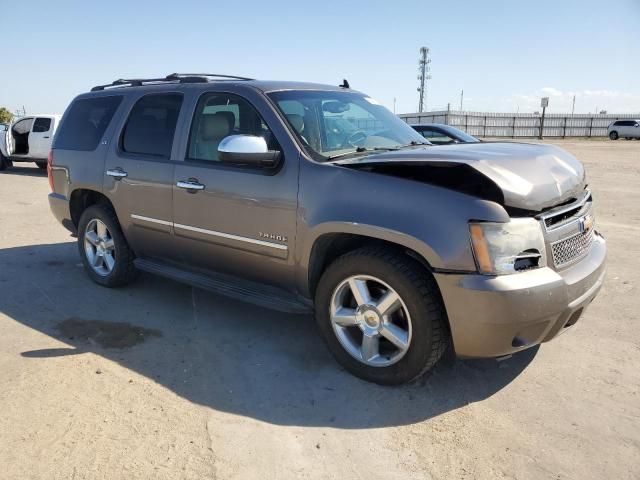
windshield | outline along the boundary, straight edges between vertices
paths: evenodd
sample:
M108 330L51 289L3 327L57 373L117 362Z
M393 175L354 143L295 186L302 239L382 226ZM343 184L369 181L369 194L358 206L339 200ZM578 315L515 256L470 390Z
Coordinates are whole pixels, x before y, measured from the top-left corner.
M359 93L335 91L315 91L294 90L274 92L268 94L286 118L291 128L316 160L326 160L338 156L347 156L373 150L389 150L417 144L427 144L424 138L387 109L371 98Z
M454 127L451 127L447 125L443 125L441 128L446 131L450 133L453 137L458 139L459 141L466 142L479 142L479 140L473 136L469 135L463 131Z

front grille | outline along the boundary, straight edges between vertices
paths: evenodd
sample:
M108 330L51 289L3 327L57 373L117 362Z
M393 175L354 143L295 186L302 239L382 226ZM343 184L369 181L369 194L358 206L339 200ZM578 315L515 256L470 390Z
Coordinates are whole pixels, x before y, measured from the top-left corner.
M593 240L594 229L592 228L585 232L580 232L562 240L556 242L551 245L552 248L553 260L556 267L562 267L578 260L587 254Z

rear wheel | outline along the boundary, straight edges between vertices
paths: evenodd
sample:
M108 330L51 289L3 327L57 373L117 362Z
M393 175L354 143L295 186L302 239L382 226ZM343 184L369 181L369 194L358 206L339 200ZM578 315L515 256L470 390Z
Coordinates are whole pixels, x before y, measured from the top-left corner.
M35 162L38 168L42 170L45 170L47 167L47 162Z
M613 131L609 133L609 138L612 140L617 140L619 137L617 132L615 131Z
M366 247L346 254L329 266L322 276L317 289L315 299L317 324L330 350L338 362L354 375L372 382L388 385L402 384L416 379L432 367L440 359L448 344L448 332L446 326L446 317L437 287L429 272L412 259L402 254L384 248Z
M125 285L135 280L138 272L133 263L135 256L127 244L114 211L106 205L95 205L86 209L81 216L78 227L78 247L85 269L92 280L101 285L109 287L115 287Z

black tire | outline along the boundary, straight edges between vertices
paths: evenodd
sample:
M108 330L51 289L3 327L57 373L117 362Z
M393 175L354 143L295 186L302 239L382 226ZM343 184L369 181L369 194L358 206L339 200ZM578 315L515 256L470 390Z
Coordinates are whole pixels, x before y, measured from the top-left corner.
M611 131L609 134L609 138L612 140L617 140L619 137L617 132L615 131Z
M38 168L42 170L43 170L47 169L47 162L35 162Z
M398 385L416 380L435 365L449 345L448 323L439 291L431 274L415 260L399 252L383 247L364 247L341 256L326 269L321 278L316 291L315 300L315 314L317 325L332 354L343 367L353 374L365 380L384 385ZM338 339L332 326L330 315L330 304L333 293L339 284L349 277L356 275L369 275L384 281L400 295L409 312L413 331L408 350L397 362L387 366L370 366L358 360L346 351Z
M12 162L0 152L0 171L3 171L12 166Z
M78 247L81 258L86 271L91 279L102 286L111 287L125 286L135 280L139 272L135 267L133 262L136 257L130 248L122 232L119 222L115 213L112 208L106 205L94 205L87 208L81 215L78 227ZM106 226L114 242L115 250L115 263L112 271L107 275L101 275L94 271L89 262L84 248L85 240L85 236L87 225L94 219L102 221Z

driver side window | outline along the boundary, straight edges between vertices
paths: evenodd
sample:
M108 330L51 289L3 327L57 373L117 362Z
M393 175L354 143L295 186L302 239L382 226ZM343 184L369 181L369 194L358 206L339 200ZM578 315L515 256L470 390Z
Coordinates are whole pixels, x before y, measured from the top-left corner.
M191 128L187 158L192 160L219 161L218 146L223 139L231 135L246 134L264 137L270 149L280 150L270 130L254 107L246 100L236 95L219 93L209 93L203 95L198 103Z

